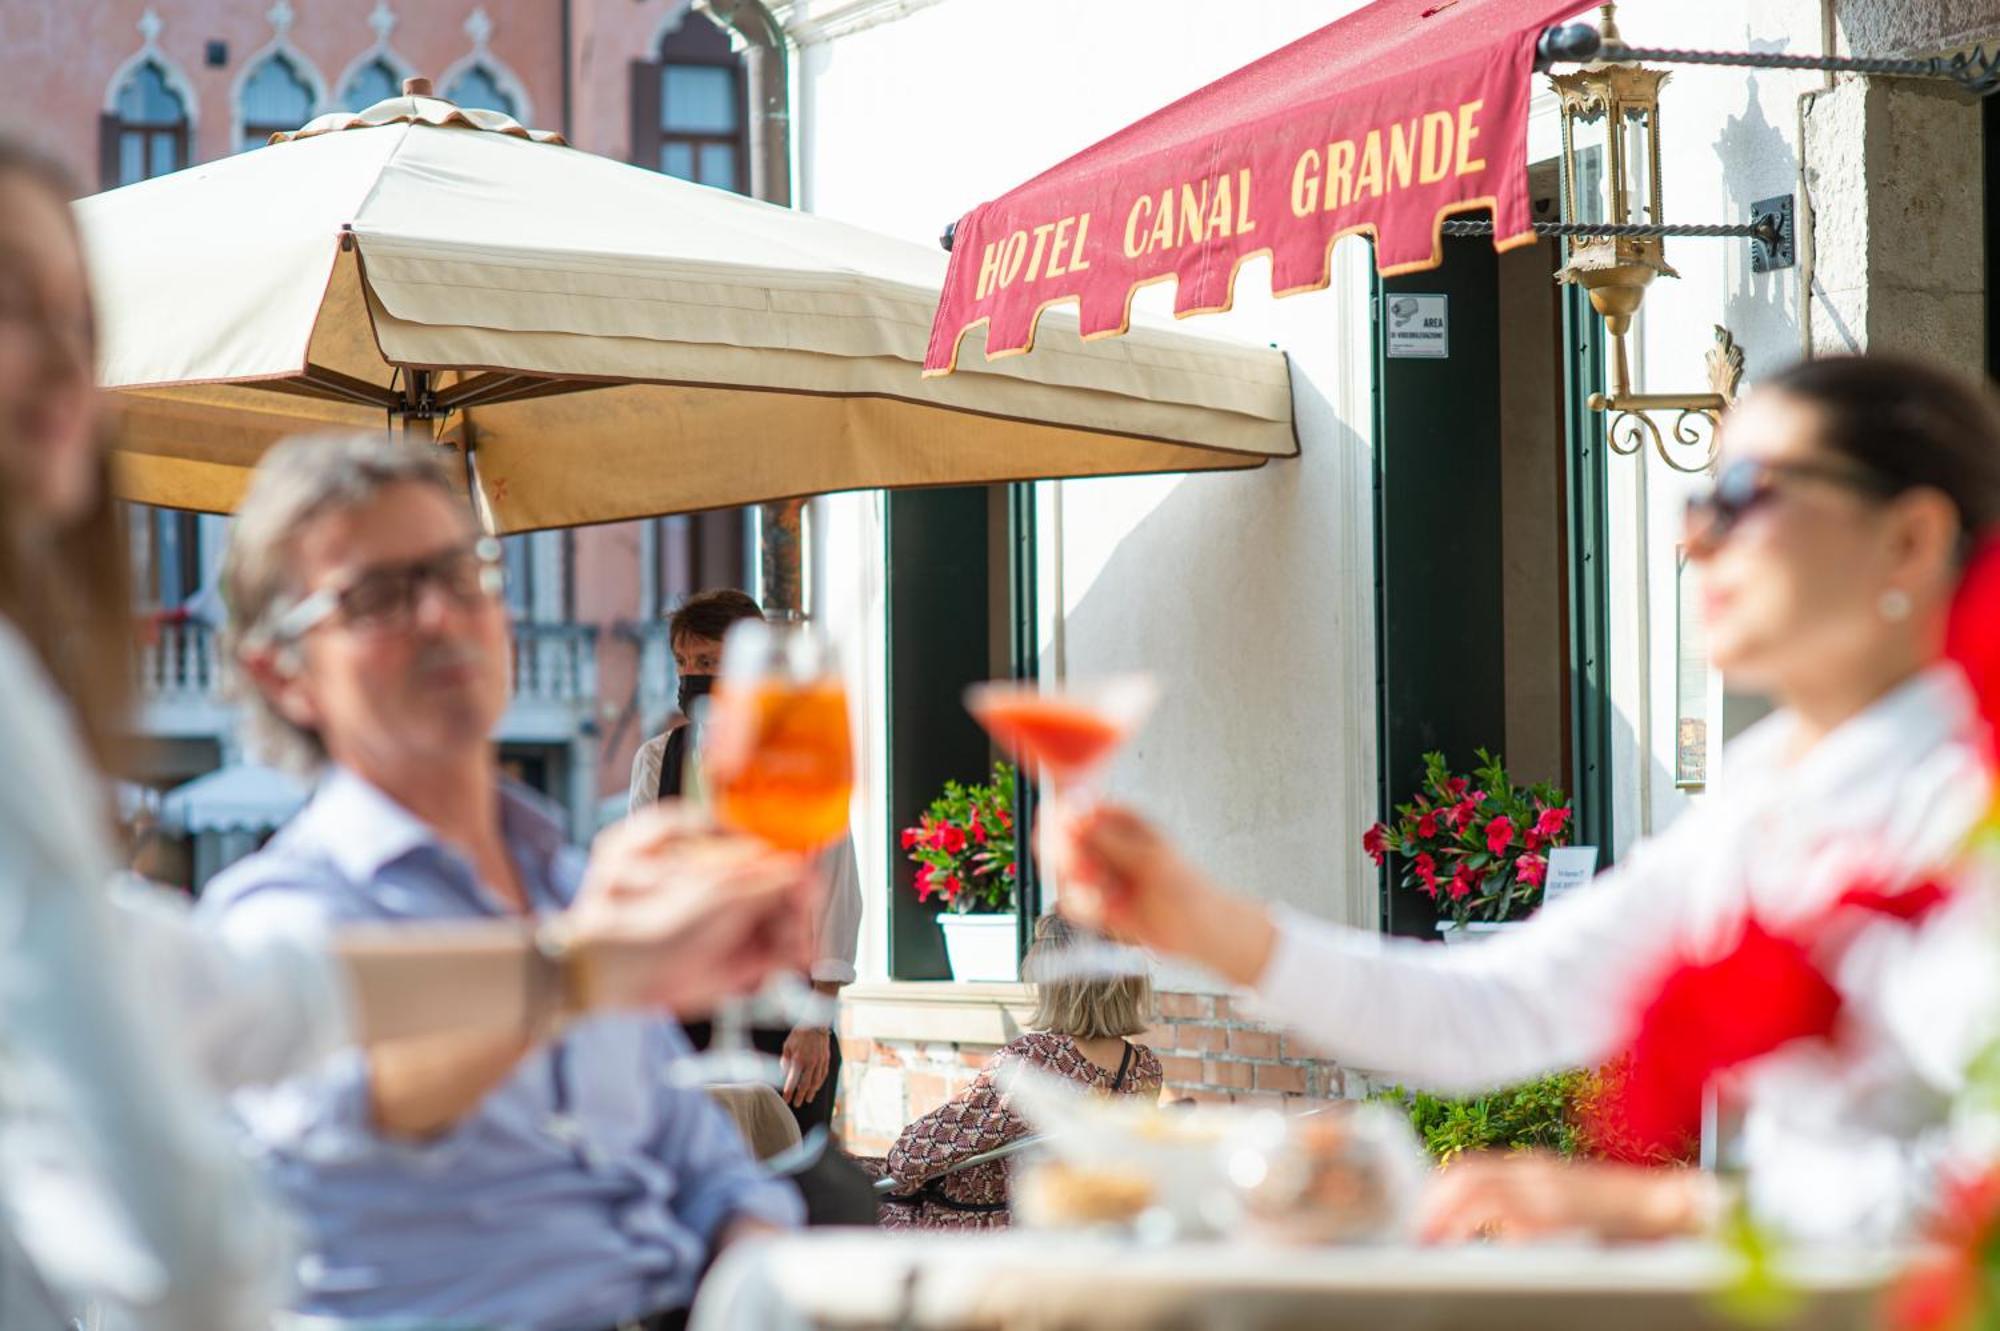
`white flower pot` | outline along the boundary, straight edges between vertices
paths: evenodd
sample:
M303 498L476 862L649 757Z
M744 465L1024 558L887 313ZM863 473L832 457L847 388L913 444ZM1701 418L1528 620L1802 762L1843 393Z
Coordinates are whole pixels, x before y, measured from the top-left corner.
M1012 982L1019 979L1017 914L1005 913L944 914L939 917L953 979L963 982Z
M1475 943L1489 936L1516 928L1522 921L1489 922L1477 921L1471 922L1462 928L1452 921L1439 921L1435 927L1446 945Z

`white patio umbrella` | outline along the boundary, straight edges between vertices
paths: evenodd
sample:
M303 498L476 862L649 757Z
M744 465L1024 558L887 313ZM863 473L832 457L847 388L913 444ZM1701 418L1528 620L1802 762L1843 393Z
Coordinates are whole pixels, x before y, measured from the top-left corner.
M104 379L124 408L116 469L124 497L210 512L232 510L261 451L283 436L323 427L399 428L457 451L495 529L507 533L853 489L1251 467L1295 452L1287 368L1279 352L1166 330L1088 344L1052 315L1032 358L962 357L960 374L927 380L919 373L946 260L943 253L590 155L491 111L464 110L418 91L359 112L327 115L270 146L94 196L78 204L101 309Z

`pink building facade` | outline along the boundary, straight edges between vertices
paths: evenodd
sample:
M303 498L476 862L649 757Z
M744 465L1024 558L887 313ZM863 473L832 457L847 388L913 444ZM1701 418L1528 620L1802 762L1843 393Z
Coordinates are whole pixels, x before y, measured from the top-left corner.
M262 145L271 133L332 109L357 109L396 91L404 77L422 75L444 96L505 111L533 127L559 130L581 149L662 169L731 189L748 187L743 74L725 36L683 0L280 0L270 4L196 0L32 0L0 7L0 128L26 136L65 159L85 190L115 186ZM517 621L517 701L500 733L503 755L516 772L568 806L580 837L621 807L633 750L665 717L672 681L659 618L687 591L754 578L753 520L733 512L538 534L509 540L510 592ZM141 605L157 622L145 666L143 786L160 793L241 761L214 651L214 576L227 531L224 518L133 509L133 533ZM268 830L257 826L181 827L183 876L194 886Z

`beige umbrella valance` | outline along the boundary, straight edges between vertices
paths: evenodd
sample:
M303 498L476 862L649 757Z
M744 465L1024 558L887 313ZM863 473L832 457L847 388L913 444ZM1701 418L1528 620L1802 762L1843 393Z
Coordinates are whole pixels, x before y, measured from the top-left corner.
M78 203L101 307L105 380L124 408L117 472L126 498L214 512L232 509L258 456L279 437L321 427L401 428L470 454L497 530L516 531L694 510L838 490L1251 467L1295 452L1287 368L1280 352L1167 330L1090 343L1052 313L1034 358L965 358L960 375L926 380L919 372L946 259L933 250L589 155L499 116L416 95L316 121L288 141L91 197Z

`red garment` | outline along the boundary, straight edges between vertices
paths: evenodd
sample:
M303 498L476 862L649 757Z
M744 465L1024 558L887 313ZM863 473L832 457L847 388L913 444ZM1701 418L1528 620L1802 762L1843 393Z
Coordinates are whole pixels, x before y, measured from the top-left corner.
M896 1180L894 1192L882 1205L880 1223L884 1229L999 1229L1008 1226L1008 1161L988 1162L945 1176L952 1167L969 1158L1032 1134L1033 1128L1013 1113L996 1082L1009 1067L1025 1064L1109 1094L1118 1073L1094 1065L1068 1036L1037 1032L1024 1035L1002 1047L975 1080L951 1100L906 1126L884 1160L862 1164ZM1133 1043L1130 1065L1117 1094L1157 1096L1163 1081L1162 1067L1150 1048ZM916 1195L934 1178L945 1201ZM953 1210L949 1202L998 1210Z

